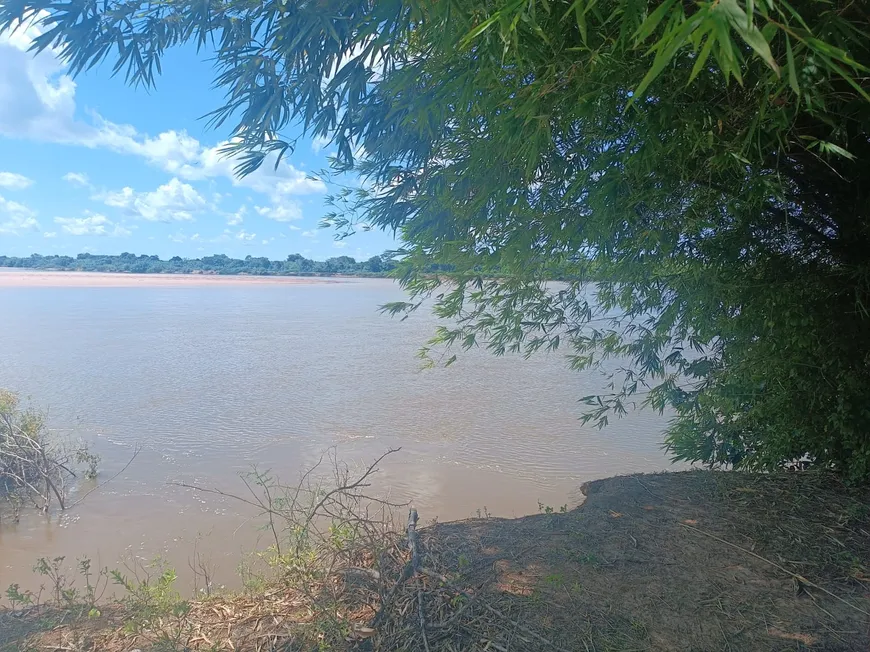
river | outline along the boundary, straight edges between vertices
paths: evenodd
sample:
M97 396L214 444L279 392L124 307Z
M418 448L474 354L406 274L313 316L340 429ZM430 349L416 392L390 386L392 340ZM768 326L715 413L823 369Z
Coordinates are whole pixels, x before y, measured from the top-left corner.
M257 465L291 480L332 445L350 465L362 465L390 448L402 448L382 463L378 483L396 500L412 500L424 520L465 518L484 511L502 517L535 512L542 505L577 505L583 481L618 474L669 468L660 444L664 418L649 411L633 413L602 430L580 425L580 397L602 389L605 381L599 374L570 372L560 354L496 358L480 350L463 353L452 367L422 370L415 353L435 329L435 318L421 311L404 322L378 314L378 305L404 297L400 289L389 280L350 280L334 283L148 283L6 283L0 290L2 304L0 386L16 390L49 413L49 423L59 436L84 439L101 458L101 481L122 470L137 446L142 451L120 476L63 515L28 514L16 525L6 521L0 528L0 590L12 582L33 585L32 565L39 556L89 557L102 565L115 566L120 559L164 557L183 574L194 549L209 560L219 581L231 584L240 552L250 550L260 536L243 505L169 483L184 482L236 492L245 490L237 476Z

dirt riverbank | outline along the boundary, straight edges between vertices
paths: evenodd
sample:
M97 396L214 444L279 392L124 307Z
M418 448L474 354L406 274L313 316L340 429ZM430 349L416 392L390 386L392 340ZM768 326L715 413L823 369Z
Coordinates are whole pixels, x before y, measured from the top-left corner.
M231 285L251 286L268 285L300 285L349 282L350 277L255 276L244 275L190 274L145 274L25 270L0 269L0 288L7 287L177 287Z
M613 477L585 485L586 501L579 509L511 519L483 519L431 525L419 531L423 570L399 584L406 545L397 538L393 578L366 570L386 590L352 588L346 576L318 590L347 591L346 612L336 615L346 628L344 649L462 651L575 650L870 650L870 490L844 487L833 477L811 473L768 475L704 472ZM119 651L132 650L303 650L317 616L304 592L274 585L257 591L186 604L184 612L135 631L124 607L107 605L97 617L55 610L0 613L0 651L36 650ZM161 629L183 634L175 639L160 634Z

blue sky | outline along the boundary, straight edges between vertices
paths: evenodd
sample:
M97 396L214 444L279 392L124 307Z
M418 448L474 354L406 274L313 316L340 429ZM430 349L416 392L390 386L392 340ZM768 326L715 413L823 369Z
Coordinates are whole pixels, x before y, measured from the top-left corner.
M307 176L325 167L329 149L303 138L276 172L271 164L242 180L233 177L233 161L218 156L217 149L228 136L230 129L208 130L202 116L222 104L222 91L211 89L212 69L193 48L176 49L167 55L156 90L127 88L121 75L112 79L108 63L72 80L51 50L34 57L25 51L37 28L32 27L0 36L0 254L24 256L34 253L74 255L81 252L116 254L124 252L190 257L224 253L238 258L248 255L282 259L294 252L319 260L342 254L364 259L396 246L391 234L378 232L360 233L336 243L331 231L316 228L325 208L326 185Z

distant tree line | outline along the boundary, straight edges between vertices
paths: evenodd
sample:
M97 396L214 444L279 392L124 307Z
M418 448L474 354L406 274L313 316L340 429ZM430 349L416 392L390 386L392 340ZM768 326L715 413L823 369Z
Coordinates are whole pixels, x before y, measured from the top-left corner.
M390 253L374 256L364 261L357 261L351 256L340 256L321 261L308 259L299 254L290 254L283 260L271 260L265 257L247 256L243 259L234 259L222 253L197 259L174 257L164 261L155 255L137 255L126 252L116 256L81 253L75 257L55 255L46 256L34 254L28 257L16 257L0 256L0 267L52 270L98 272L158 274L174 274L195 273L229 275L326 275L385 276L396 266Z

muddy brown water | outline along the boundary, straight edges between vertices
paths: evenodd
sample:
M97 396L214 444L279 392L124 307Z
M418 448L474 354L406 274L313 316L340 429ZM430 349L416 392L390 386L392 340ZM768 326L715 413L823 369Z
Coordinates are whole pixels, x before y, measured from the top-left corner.
M333 444L342 459L359 466L394 446L403 449L382 464L378 483L396 499L413 501L424 520L465 518L483 511L504 517L537 512L541 503L554 506L578 504L583 481L619 474L669 468L660 444L664 418L648 411L633 413L602 431L580 424L580 397L602 389L606 381L599 375L571 372L560 355L497 358L478 350L461 355L456 366L423 371L414 353L434 330L435 318L422 312L403 322L380 315L377 306L404 297L400 289L388 280L350 280L331 284L227 283L91 287L79 282L8 284L0 289L2 304L0 386L15 389L49 412L49 424L61 435L85 439L102 458L101 480L119 472L138 445L142 452L118 478L63 515L27 514L20 523L0 525L0 589L13 582L34 586L33 563L40 556L90 557L103 566L164 556L188 582L187 565L195 550L208 559L219 583L234 584L239 554L252 549L261 535L249 510L227 499L168 484L181 481L238 492L244 489L237 475L259 465L292 480Z

